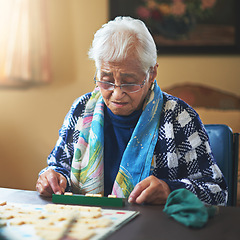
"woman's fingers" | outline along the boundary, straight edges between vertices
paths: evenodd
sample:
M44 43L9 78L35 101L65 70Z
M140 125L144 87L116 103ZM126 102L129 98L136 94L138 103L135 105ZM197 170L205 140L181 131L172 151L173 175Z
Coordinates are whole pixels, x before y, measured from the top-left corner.
M60 178L59 176L59 185L61 189L61 193L63 194L64 193L67 186L67 181L65 177L61 174L59 174Z
M64 193L67 185L67 181L65 177L62 174L58 173L51 169L48 170L40 175L37 181L36 188L39 193L44 196L50 197L53 193L57 194L61 194Z
M48 197L50 197L52 194L53 193L51 188L44 176L40 175L37 181L36 188L36 189L40 194L40 195Z
M128 200L131 203L137 202L138 204L137 199L140 197L140 199L141 201L141 198L144 198L144 196L143 191L148 187L149 187L149 182L147 178L137 184L131 193ZM139 197L142 193L143 196Z
M149 177L145 179L137 184L132 192L129 197L129 202L132 203L136 203L140 204L144 203L159 204L164 204L170 192L169 186L163 181L153 176L149 176Z

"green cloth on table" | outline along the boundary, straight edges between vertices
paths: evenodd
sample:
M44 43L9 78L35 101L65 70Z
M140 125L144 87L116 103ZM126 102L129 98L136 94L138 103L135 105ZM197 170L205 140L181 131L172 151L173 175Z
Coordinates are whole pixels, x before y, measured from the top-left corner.
M217 208L216 206L212 206L206 207L203 202L200 201L193 193L186 189L179 189L170 193L166 202L165 206L163 210L166 214L173 218L177 221L189 227L200 228L204 226L207 222L209 218L214 216L216 212Z

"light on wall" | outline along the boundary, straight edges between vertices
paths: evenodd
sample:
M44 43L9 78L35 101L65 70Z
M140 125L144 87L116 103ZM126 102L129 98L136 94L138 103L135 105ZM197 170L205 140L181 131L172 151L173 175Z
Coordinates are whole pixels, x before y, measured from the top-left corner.
M41 84L49 82L51 77L49 45L48 24L46 10L46 0L0 0L0 86L8 87L25 86L29 86Z

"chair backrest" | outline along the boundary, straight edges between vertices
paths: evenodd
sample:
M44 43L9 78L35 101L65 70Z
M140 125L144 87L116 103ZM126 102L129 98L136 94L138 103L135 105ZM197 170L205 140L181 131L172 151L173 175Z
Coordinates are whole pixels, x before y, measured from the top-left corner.
M214 157L225 178L228 185L228 191L229 193L227 206L236 206L237 200L237 193L238 171L238 165L239 137L239 133L233 133L230 127L226 125L222 124L206 124L205 127L209 137L210 143Z

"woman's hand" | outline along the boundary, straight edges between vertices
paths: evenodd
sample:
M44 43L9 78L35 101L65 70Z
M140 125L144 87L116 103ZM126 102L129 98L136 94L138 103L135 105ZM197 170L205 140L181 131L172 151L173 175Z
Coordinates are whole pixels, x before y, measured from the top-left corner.
M66 179L62 174L58 173L51 169L48 169L48 170L40 175L37 181L36 185L36 189L40 194L41 195L47 197L51 197L53 193L56 194L62 194L64 193L67 186L67 181Z
M170 189L167 183L151 175L142 181L137 184L131 193L128 200L131 203L135 203L140 204L144 203L155 204L165 204L169 194L170 194Z

